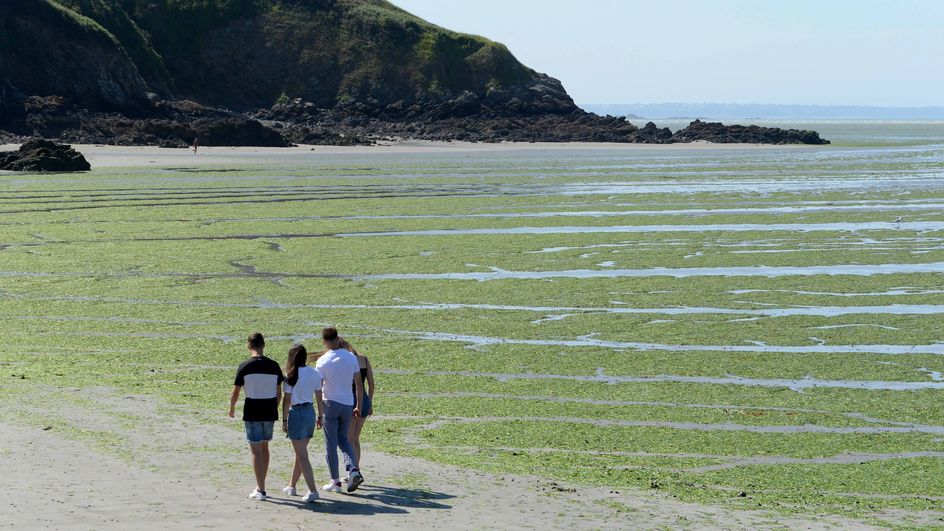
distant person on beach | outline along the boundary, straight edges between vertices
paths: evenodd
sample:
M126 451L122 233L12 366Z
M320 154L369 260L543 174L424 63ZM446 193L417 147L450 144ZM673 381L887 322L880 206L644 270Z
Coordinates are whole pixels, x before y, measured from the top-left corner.
M315 502L319 497L315 483L308 451L308 446L317 426L320 430L322 425L323 411L321 392L322 378L316 369L307 365L308 352L303 345L295 344L289 350L283 387L284 395L282 403L282 428L292 443L295 453L295 457L290 484L283 489L283 493L293 496L297 495L296 486L299 479L303 474L309 490L302 500L306 502ZM318 413L316 420L313 403L317 403Z
M360 441L360 435L367 420L367 418L373 414L372 405L375 386L371 364L367 356L361 354L342 338L341 341L341 348L350 351L356 356L358 361L361 379L366 388L364 390L361 397L362 409L358 418L353 419L349 433L349 439L351 442L358 465L363 463ZM343 479L348 483L351 481L349 476ZM352 392L356 393L356 388L352 385Z
M268 443L272 439L274 423L278 418L278 405L281 398L281 384L284 378L278 363L264 356L265 341L262 334L257 332L250 335L248 339L248 349L252 356L238 367L230 402L229 416L234 418L236 404L243 389L246 395L243 410L243 418L247 440L251 449L253 470L256 478L256 489L249 495L250 499L263 500L267 498L265 483L270 457Z
M331 477L330 481L322 487L324 491L341 492L341 485L337 452L340 447L343 454L346 466L350 471L347 492L354 492L364 480L358 466L357 457L349 439L349 434L352 421L360 416L363 406L363 386L357 357L349 351L342 348L337 329L333 327L327 327L322 330L323 343L328 350L317 359L316 368L323 378L324 424L323 422L326 450L326 459ZM351 393L353 384L355 392Z
M195 137L192 143L192 147L194 154L196 154L199 146L199 139L196 137Z

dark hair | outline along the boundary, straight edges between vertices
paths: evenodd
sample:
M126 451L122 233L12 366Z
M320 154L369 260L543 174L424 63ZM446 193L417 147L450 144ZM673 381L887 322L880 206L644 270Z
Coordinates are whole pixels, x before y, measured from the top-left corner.
M265 346L265 341L263 336L261 333L255 332L250 335L248 339L248 345L252 350L257 350Z
M294 344L289 350L286 365L286 380L289 385L294 386L297 382L299 369L307 365L308 352L304 346L300 344Z
M356 355L358 354L356 350L347 340L342 337L339 337L339 346L343 349L345 349L351 352Z
M329 342L333 342L337 340L339 336L338 331L335 327L325 327L322 331L322 340Z

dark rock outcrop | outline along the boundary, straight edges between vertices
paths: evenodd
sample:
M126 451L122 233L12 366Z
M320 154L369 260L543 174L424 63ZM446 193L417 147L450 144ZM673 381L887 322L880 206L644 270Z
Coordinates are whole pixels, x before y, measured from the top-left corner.
M667 143L671 142L673 135L671 131L667 128L659 128L652 122L647 122L644 127L637 132L635 136L637 143Z
M74 150L71 146L40 139L33 139L21 145L17 151L7 152L0 152L0 170L32 172L59 172L90 171L90 165L81 153Z
M299 100L251 113L254 118L277 127L293 143L311 143L312 131L318 137L343 135L342 139L388 138L446 141L498 142L503 141L528 142L633 142L638 128L622 118L596 116L575 108L567 112L542 112L531 105L524 112L522 100L515 98L479 98L467 93L455 99L439 103L421 102L408 105L405 101L383 106L375 102L342 104L329 108L319 108L313 103ZM553 107L561 104L550 97L543 104Z
M201 145L210 146L254 146L285 147L289 145L279 133L263 125L259 122L242 116L233 116L224 118L205 118L194 121L191 126L195 136Z
M318 109L314 104L297 101L287 104L280 104L252 114L258 120L277 126L290 141L298 143L312 143L309 132L318 131L320 135L329 135L330 130L342 134L344 138L393 138L444 141L453 140L479 142L599 142L665 144L694 142L776 144L829 144L814 131L735 125L695 121L675 133L650 122L640 129L622 117L598 116L577 109L566 113L535 112L522 114L505 106L465 96L453 101L432 105L374 107L362 104L337 106L330 109Z
M5 140L15 142L15 136L40 137L79 144L154 145L168 147L187 147L197 138L205 146L251 146L284 147L290 145L280 133L242 114L201 105L191 101L166 102L158 101L145 103L133 116L115 112L93 112L81 107L70 105L61 96L27 97L23 107L24 119L20 127L14 129L14 136Z
M791 144L829 144L828 140L822 139L816 131L762 127L754 125L747 126L737 125L726 125L716 122L703 122L699 120L695 120L687 127L678 131L672 136L671 141L676 143L702 141L717 143Z

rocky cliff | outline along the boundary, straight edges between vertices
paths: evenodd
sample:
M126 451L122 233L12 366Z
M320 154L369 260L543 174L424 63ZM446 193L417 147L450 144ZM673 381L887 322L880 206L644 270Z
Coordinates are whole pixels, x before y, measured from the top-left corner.
M126 110L144 102L147 86L134 63L116 38L96 22L54 2L43 0L4 0L0 5L0 104L6 112L17 112L27 97L35 95L54 95L68 98L72 102L103 110Z
M655 142L668 141L663 130L640 129L620 118L600 117L578 109L559 81L522 65L505 46L481 37L457 33L426 22L383 0L3 0L0 4L0 127L13 135L38 135L76 142L184 144L212 129L209 141L277 145L281 142L350 143L386 136L436 139Z

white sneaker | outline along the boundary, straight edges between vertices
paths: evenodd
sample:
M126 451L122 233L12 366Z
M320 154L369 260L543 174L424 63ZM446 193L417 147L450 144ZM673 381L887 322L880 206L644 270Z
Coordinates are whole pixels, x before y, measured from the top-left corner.
M341 487L340 483L332 480L323 486L322 489L327 492L334 492L338 493L341 492Z
M290 496L296 496L298 495L295 487L289 486L285 486L282 490L283 493Z
M258 500L263 501L267 499L267 495L264 491L260 491L257 487L248 497L250 499Z
M302 501L306 503L313 503L320 499L320 498L317 492L309 490L307 494L303 497Z
M350 474L350 481L347 488L347 492L349 493L353 492L363 483L364 479L361 473L357 470L353 470Z
M349 475L341 479L342 483L347 484L350 482L350 475Z

